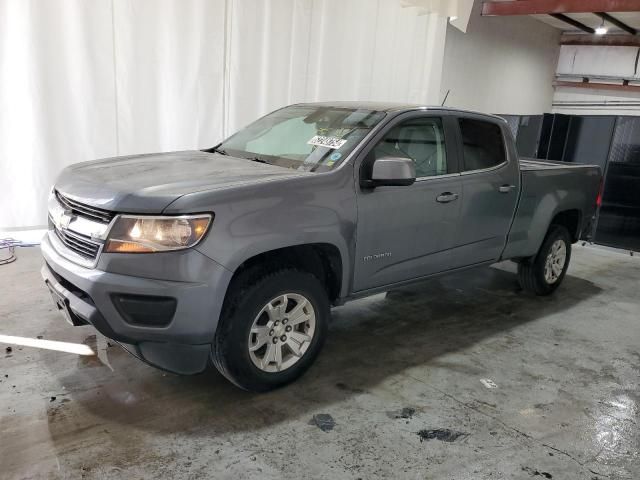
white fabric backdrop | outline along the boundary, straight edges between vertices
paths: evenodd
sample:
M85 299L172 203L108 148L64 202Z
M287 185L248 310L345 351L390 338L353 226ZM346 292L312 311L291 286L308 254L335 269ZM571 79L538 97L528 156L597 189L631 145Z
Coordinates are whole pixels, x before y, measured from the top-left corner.
M46 196L57 174L65 165L90 159L136 153L209 147L236 129L275 108L299 101L332 100L375 100L438 103L447 17L402 6L402 0L158 0L0 0L0 229L46 224Z

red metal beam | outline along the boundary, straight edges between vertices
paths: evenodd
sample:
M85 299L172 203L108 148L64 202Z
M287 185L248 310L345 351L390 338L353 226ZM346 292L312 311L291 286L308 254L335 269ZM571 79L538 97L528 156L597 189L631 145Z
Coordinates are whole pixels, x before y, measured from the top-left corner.
M482 10L482 16L489 16L526 15L539 14L564 13L621 12L631 12L640 11L640 0L512 0L510 1L485 1Z
M633 92L635 93L640 92L640 85L616 84L585 82L577 82L556 80L553 86L597 90L613 90L618 91Z
M640 36L622 35L593 35L571 34L561 34L560 45L584 45L617 46L625 46L640 47Z

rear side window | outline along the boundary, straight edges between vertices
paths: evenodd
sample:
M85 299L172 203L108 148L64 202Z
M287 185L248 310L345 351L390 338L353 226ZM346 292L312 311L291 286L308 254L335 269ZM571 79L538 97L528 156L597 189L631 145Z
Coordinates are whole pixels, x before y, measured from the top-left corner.
M473 119L461 118L459 122L462 137L463 145L464 171L468 171L484 169L499 165L506 161L503 137L501 129L497 124L480 120Z

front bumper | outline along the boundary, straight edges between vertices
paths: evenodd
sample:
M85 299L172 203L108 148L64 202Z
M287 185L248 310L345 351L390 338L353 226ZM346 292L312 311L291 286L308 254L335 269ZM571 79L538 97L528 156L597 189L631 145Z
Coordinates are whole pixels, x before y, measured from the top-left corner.
M87 323L93 325L100 333L118 342L127 350L142 360L159 368L182 374L197 373L205 369L227 286L232 276L231 272L194 249L182 251L153 254L102 254L95 270L75 264L58 253L47 235L40 244L45 263L41 272L44 279L60 307L66 307L67 317L75 325ZM175 312L165 326L134 325L113 302L117 295L166 298L175 299Z

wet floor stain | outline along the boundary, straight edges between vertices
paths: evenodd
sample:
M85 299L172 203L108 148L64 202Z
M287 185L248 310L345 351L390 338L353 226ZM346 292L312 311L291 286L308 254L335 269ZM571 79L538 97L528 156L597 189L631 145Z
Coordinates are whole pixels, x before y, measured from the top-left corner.
M78 357L78 368L95 367L99 367L103 365L97 355L84 355ZM84 339L83 344L91 348L93 352L97 352L97 335L90 335Z
M417 432L421 442L435 439L441 441L449 443L455 442L456 440L463 439L469 436L469 434L464 432L456 431L448 429L423 429Z
M416 412L416 409L412 407L405 407L401 409L394 411L388 411L387 414L388 417L394 419L411 419Z
M344 391L352 393L364 393L364 390L356 387L352 387L344 383L340 382L339 382L334 385L338 388L338 389Z
M318 414L313 416L313 417L309 423L310 425L314 425L321 429L324 432L328 432L332 430L335 426L335 421L331 415L327 414Z
M532 468L528 467L522 467L522 471L526 472L527 473L531 476L540 476L547 479L551 479L553 478L552 474L551 474L547 472L542 472Z

